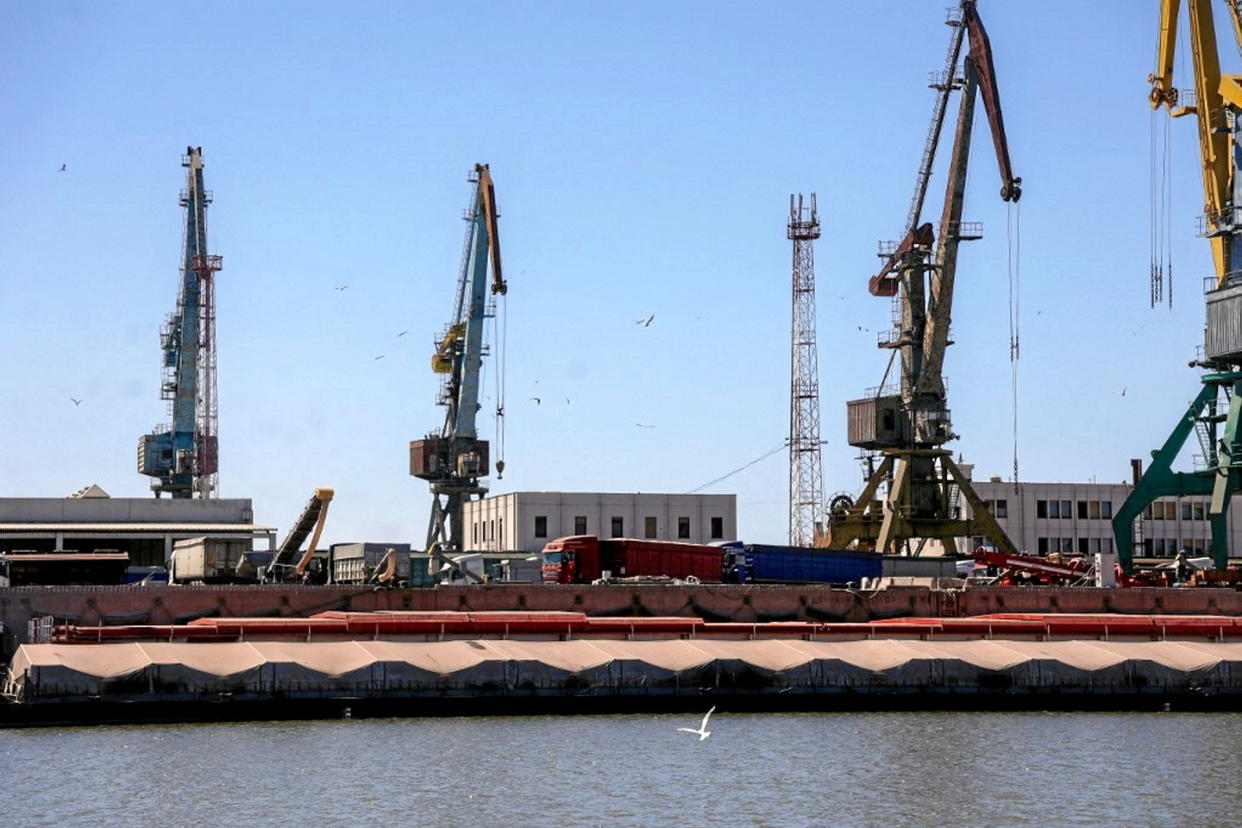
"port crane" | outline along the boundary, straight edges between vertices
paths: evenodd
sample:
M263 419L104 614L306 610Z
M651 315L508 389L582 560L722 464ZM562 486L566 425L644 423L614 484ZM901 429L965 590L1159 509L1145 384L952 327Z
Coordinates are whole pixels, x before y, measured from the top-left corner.
M1152 452L1152 461L1114 517L1113 527L1119 562L1127 573L1133 571L1136 519L1161 496L1212 495L1208 508L1214 564L1219 570L1228 566L1229 546L1228 511L1232 497L1239 487L1242 464L1242 394L1242 250L1242 177L1237 173L1242 159L1242 75L1222 75L1210 0L1186 0L1194 80L1193 96L1183 95L1172 83L1180 0L1161 0L1156 72L1151 73L1149 101L1154 110L1165 108L1173 118L1196 115L1205 211L1199 222L1200 234L1209 240L1215 272L1205 279L1206 319L1202 354L1189 364L1202 370L1200 391L1184 412L1161 448ZM1193 430L1202 453L1193 472L1176 472L1171 469ZM1227 0L1236 41L1242 50L1242 23L1237 0Z
M176 499L217 497L218 458L214 276L222 267L222 256L207 253L206 213L213 194L204 188L202 148L188 147L181 163L187 169L187 183L179 198L185 217L182 263L176 310L166 318L160 333L163 356L162 366L161 399L171 402L172 421L139 438L136 463L139 473L153 477L151 487L157 498L166 493Z
M508 287L502 272L494 186L488 164L476 164L470 179L476 186L465 215L468 227L458 279L453 313L447 328L437 340L431 370L443 378L437 402L447 408L441 429L409 444L410 475L429 481L432 497L431 513L426 540L427 551L435 561L459 569L468 578L478 581L479 576L457 565L451 556L464 550L463 504L472 497L482 497L487 491L480 480L489 474L489 441L479 439L476 422L478 410L483 356L489 351L484 341L485 322L496 314L490 297L506 295ZM497 402L498 429L503 429L503 392ZM498 474L503 472L503 458L495 463ZM491 272L490 294L488 278L489 263Z
M837 548L855 545L894 554L910 549L909 541L919 539L914 555L928 538L946 541L960 537L983 537L1003 553L1017 554L1013 545L943 445L957 437L952 431L942 370L949 339L959 242L981 238L980 224L961 221L976 97L981 94L991 130L1000 174L1002 200L1015 203L1021 196L1021 180L1013 175L989 39L972 0L962 0L947 21L953 29L944 72L931 84L938 92L903 240L881 248L882 270L867 285L872 295L894 298L894 328L877 344L894 352L889 364L900 357L900 386L887 390L883 381L874 394L848 403L849 444L883 456L877 467L873 464L858 500L839 494L830 505L827 531L817 537L817 545ZM919 220L951 91L960 90L961 94L939 231ZM958 58L964 38L970 43L962 75L958 75ZM958 502L963 496L971 507L970 517L961 517Z

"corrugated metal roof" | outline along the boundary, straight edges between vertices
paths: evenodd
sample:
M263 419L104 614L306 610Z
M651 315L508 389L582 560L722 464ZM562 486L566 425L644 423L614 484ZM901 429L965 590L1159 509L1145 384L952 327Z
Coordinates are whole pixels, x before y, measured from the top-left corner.
M224 523L139 523L123 522L101 523L68 523L0 522L0 532L195 532L230 533L273 532L276 528L252 524Z

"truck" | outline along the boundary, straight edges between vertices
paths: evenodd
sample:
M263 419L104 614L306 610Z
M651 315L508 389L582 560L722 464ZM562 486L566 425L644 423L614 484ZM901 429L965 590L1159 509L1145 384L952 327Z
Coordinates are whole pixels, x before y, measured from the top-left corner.
M724 549L720 547L660 540L621 538L601 539L594 535L576 535L556 539L545 545L543 552L542 576L544 583L589 583L601 578L616 577L659 576L682 579L694 578L702 582L719 583L723 580Z
M782 546L744 543L736 543L723 546L725 580L732 583L805 583L858 584L865 578L880 577L883 569L882 557L879 553L855 550Z

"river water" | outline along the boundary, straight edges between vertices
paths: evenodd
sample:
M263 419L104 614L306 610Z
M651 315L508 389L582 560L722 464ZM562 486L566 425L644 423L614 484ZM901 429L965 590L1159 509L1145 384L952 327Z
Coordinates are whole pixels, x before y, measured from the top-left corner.
M648 715L376 720L0 730L0 811L8 825L204 826L209 825L624 825L1239 825L1242 815L1234 798L1242 768L1242 716L1226 714L951 713L731 714L722 710L712 717L706 742L675 728L699 726L697 716Z

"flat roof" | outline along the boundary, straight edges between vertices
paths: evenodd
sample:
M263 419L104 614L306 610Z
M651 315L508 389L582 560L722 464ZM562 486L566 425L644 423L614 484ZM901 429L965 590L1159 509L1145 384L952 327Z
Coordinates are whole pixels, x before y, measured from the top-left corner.
M133 532L159 533L176 532L232 533L274 532L276 528L252 524L224 523L143 523L121 522L94 523L52 522L0 522L0 533L27 532L114 532L118 533Z

